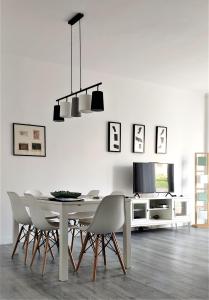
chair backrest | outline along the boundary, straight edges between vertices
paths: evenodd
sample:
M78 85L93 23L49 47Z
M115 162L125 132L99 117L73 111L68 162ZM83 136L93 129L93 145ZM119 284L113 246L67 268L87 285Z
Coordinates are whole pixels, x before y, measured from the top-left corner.
M101 191L98 190L90 190L86 196L91 198L96 197L100 196L99 195L99 192Z
M41 191L37 190L33 189L35 190L26 190L24 193L24 195L31 195L38 198L39 197L41 197L43 195Z
M114 191L110 194L113 195L124 195L124 193L120 191Z
M40 203L39 203L37 198L32 195L26 194L25 197L27 201L27 205L29 208L31 218L33 223L35 227L41 230L44 230L50 227L50 225L47 221L45 217L45 212L43 208L42 210Z
M17 222L24 225L31 225L32 223L31 219L27 212L25 205L24 205L22 200L20 196L14 192L7 192L7 193L9 197L12 209L13 217L15 220Z
M124 196L120 195L111 195L104 197L97 209L94 217L92 221L87 230L88 232L92 232L98 234L103 234L115 232L123 226L125 218L124 211Z

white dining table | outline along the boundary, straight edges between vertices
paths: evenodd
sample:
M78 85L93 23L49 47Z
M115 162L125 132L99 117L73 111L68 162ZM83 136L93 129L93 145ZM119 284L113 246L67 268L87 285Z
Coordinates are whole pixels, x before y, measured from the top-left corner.
M58 213L60 222L59 229L59 281L68 281L68 274L69 270L68 261L69 258L68 253L68 214L76 212L91 212L96 211L101 199L85 199L81 201L75 201L65 202L50 200L46 197L41 197L38 201L44 209ZM125 222L123 228L123 255L126 269L131 267L131 198L125 198ZM15 244L16 238L18 234L19 230L19 225L13 218L13 244ZM27 199L22 196L22 200L27 207Z

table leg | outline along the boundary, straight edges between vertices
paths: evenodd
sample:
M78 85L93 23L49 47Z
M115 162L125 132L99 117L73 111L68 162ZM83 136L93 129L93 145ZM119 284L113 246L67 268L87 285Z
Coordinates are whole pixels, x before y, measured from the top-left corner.
M123 228L123 249L124 263L126 268L130 268L131 266L131 199L125 199L125 222Z
M60 216L60 231L59 236L60 234L59 241L59 280L62 281L67 281L68 279L68 215L65 209L64 204L61 209Z
M19 233L19 223L17 223L13 218L13 234L12 238L13 244L13 249L15 245L16 244L16 240ZM18 246L16 252L17 254L18 252Z

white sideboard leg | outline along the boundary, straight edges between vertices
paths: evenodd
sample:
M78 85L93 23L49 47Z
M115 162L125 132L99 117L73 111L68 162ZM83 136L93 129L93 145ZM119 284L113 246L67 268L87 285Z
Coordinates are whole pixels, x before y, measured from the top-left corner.
M125 266L126 268L130 268L131 266L131 199L125 199L125 222L123 228L123 253Z
M62 281L67 281L68 279L68 215L65 209L64 205L62 205L62 208L60 212L60 224L59 243L59 280Z

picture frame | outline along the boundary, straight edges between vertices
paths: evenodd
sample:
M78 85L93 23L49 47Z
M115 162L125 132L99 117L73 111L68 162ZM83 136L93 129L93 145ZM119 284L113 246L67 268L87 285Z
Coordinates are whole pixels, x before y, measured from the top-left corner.
M108 152L121 152L121 123L119 122L108 122Z
M132 149L134 153L144 153L145 151L145 125L139 124L133 124L133 141L132 145L133 147Z
M163 126L156 126L156 138L155 153L160 154L166 154L167 152L167 127Z
M27 156L46 157L46 126L27 124L17 123L13 123L13 155L16 156Z

